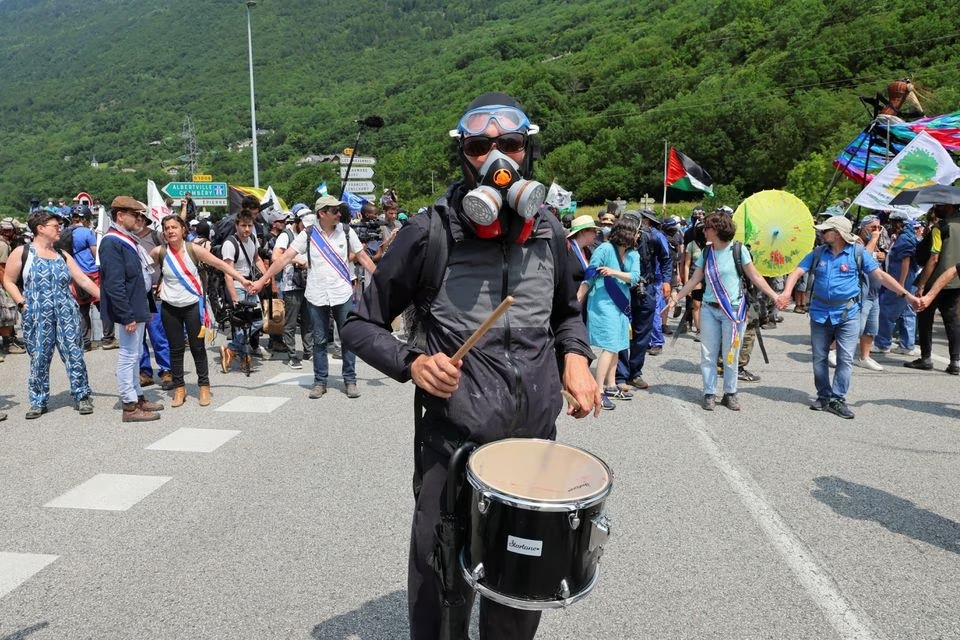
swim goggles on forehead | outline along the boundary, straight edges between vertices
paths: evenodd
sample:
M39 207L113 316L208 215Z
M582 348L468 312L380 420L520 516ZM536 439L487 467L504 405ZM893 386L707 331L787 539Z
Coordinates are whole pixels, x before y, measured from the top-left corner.
M528 117L519 108L501 105L492 105L477 108L465 113L459 122L458 129L450 130L449 135L454 138L466 135L475 135L483 133L492 122L496 122L501 131L509 133L514 132L524 132L531 135L538 133L539 127L530 123Z

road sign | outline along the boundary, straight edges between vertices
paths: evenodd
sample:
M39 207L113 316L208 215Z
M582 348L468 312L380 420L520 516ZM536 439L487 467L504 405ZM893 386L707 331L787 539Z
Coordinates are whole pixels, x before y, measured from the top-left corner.
M350 168L349 177L353 179L368 179L373 178L374 174L373 168L369 167L354 166ZM347 166L341 166L340 172L341 180L347 177Z
M366 193L375 191L375 184L371 181L360 181L348 180L345 185L345 190L354 193Z
M213 207L228 206L228 198L193 198L194 203L198 206L203 207ZM174 206L178 207L182 204L182 199L178 200L175 199Z
M372 166L376 164L376 160L374 157L358 156L352 156L344 155L339 157L341 165L348 165L351 161L351 156L353 160L352 165L355 166Z
M191 179L195 182L212 182L212 176L207 174L194 174Z
M189 191L193 198L198 201L206 198L223 199L228 197L228 190L227 183L219 182L171 182L162 188L163 192L172 198L181 198Z

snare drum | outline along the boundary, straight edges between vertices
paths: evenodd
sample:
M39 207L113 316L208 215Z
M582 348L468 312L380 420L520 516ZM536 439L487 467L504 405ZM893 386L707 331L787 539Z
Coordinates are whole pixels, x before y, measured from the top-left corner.
M602 460L583 450L551 441L531 439L506 439L482 446L474 451L467 464L466 475L472 489L470 515L469 540L461 552L460 563L465 580L484 597L513 608L535 610L564 607L580 600L592 591L599 578L598 563L610 531L610 523L602 507L612 488L612 472Z

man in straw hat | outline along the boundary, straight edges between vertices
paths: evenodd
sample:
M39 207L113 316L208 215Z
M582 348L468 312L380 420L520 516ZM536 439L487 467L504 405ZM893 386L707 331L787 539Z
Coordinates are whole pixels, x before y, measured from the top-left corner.
M809 307L814 376L817 398L810 408L819 411L825 410L846 419L854 419L854 414L847 406L845 401L851 378L854 353L857 348L860 333L861 287L865 285L863 275L867 275L883 286L906 298L911 305L919 304L918 300L895 279L880 269L874 256L865 250L853 233L851 221L843 216L832 216L814 227L819 231L823 245L808 253L788 278L783 291L777 299L781 309L789 303L794 286L807 272L813 270L812 299ZM837 344L837 366L831 383L828 361L829 345L835 340Z

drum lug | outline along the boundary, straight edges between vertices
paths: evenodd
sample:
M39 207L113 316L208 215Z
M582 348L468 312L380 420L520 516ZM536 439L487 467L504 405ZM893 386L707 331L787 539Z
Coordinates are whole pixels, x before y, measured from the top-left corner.
M490 498L489 494L485 493L481 493L478 499L477 504L477 508L480 514L485 514L489 507L490 502Z
M577 530L581 522L577 512L573 511L568 514L568 518L569 524L572 530Z
M601 548L608 539L611 531L611 521L604 513L590 520L592 526L588 545L588 549L591 553L598 548Z
M562 579L560 583L558 594L560 599L566 601L570 596L570 591L568 583L566 579Z
M478 583L482 581L485 577L485 571L483 563L478 563L474 568L471 573L473 580Z

